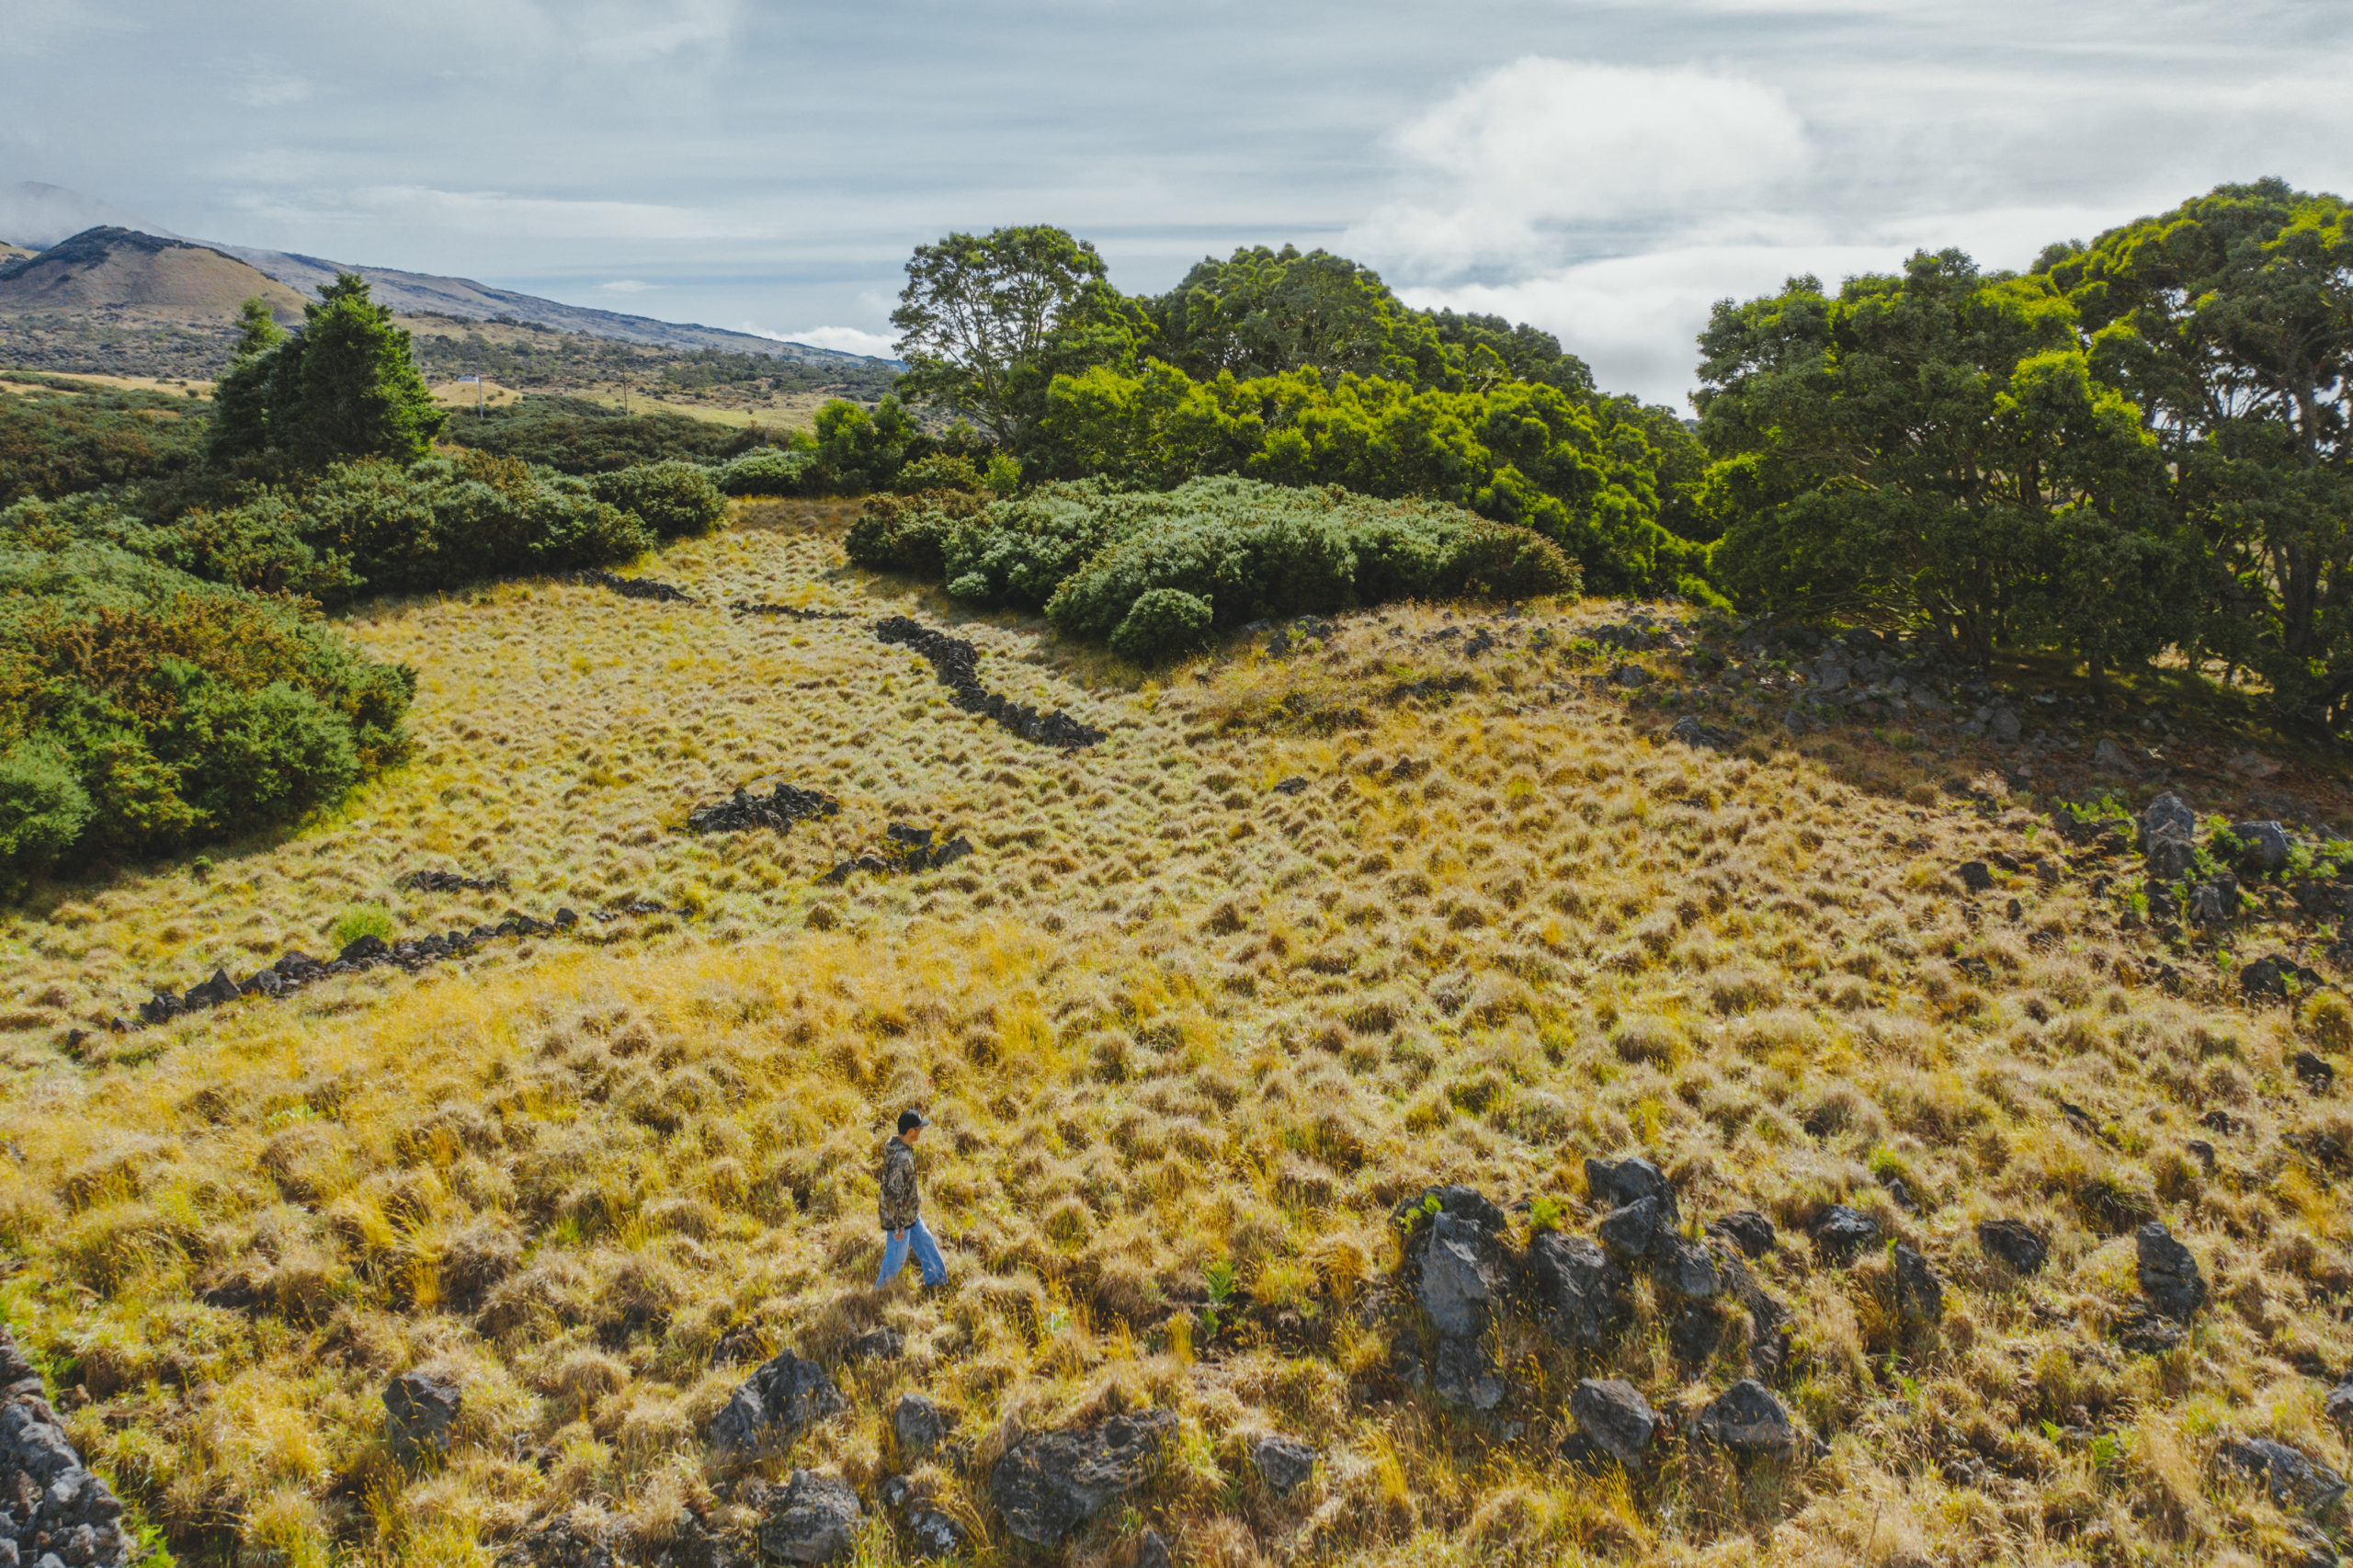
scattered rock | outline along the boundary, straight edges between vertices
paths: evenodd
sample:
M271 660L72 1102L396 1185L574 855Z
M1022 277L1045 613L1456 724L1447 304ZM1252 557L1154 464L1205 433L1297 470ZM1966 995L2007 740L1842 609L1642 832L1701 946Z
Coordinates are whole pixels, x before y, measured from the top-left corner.
M1686 1302L1669 1321L1666 1332L1668 1346L1678 1360L1688 1366L1699 1366L1712 1358L1721 1343L1724 1326L1723 1312L1712 1300Z
M2186 906L2185 915L2192 924L2208 926L2219 926L2226 924L2238 913L2239 892L2236 878L2226 872L2192 889Z
M909 874L944 868L974 853L973 845L962 835L935 844L936 830L916 828L895 823L887 825L885 842L832 868L818 880L824 884L840 884L853 872L865 871L885 874Z
M1651 679L1650 672L1638 665L1621 663L1611 667L1607 678L1610 684L1623 687L1637 687L1647 685Z
M1679 1206L1672 1184L1654 1163L1640 1155L1613 1162L1588 1156L1584 1164L1589 1194L1595 1201L1613 1210L1648 1198L1660 1199L1669 1223L1680 1222Z
M1851 1262L1859 1252L1878 1243L1881 1233L1877 1221L1845 1204L1829 1205L1814 1221L1810 1230L1816 1250L1836 1266Z
M1972 892L1983 892L1993 889L1994 880L1991 872L1984 861L1972 860L1961 864L1957 869L1956 875L1967 890Z
M537 1568L616 1568L608 1528L585 1514L580 1517L565 1517L545 1523L522 1543L516 1556Z
M2048 1245L2040 1234L2023 1222L2010 1218L1981 1221L1976 1229L1983 1251L2020 1275L2039 1274L2048 1257Z
M1084 1427L1028 1437L1012 1446L993 1468L989 1494L1012 1536L1035 1545L1055 1546L1101 1511L1147 1480L1176 1417L1170 1410L1118 1413Z
M697 833L736 832L764 827L784 830L800 822L829 818L838 814L839 801L823 793L779 781L766 797L751 793L740 785L727 801L691 809L687 819L688 830Z
M1654 1248L1651 1258L1654 1278L1661 1289L1674 1298L1688 1302L1710 1301L1719 1294L1722 1285L1718 1270L1704 1248L1677 1236L1670 1236L1664 1244Z
M846 1359L896 1359L904 1353L905 1335L895 1330L884 1328L875 1330L852 1339L843 1348L842 1354Z
M858 618L850 611L813 608L797 608L765 602L737 600L730 603L729 609L739 615L773 616L801 621L848 620Z
M2232 755L2225 758L2224 766L2230 772L2258 780L2268 779L2281 771L2282 764L2250 750Z
M396 1456L406 1461L426 1452L447 1453L450 1440L450 1428L462 1408L462 1392L457 1386L412 1370L391 1381L381 1396L386 1412L386 1436Z
M2198 821L2195 812L2177 795L2167 791L2157 796L2143 812L2141 821L2145 843L2153 843L2160 837L2170 836L2194 842L2198 828Z
M1908 1244L1899 1242L1893 1249L1894 1297L1900 1321L1913 1327L1928 1326L1941 1321L1944 1306L1940 1281L1921 1255Z
M945 1438L952 1425L947 1415L934 1401L923 1394L911 1392L902 1396L892 1414L893 1429L902 1459L911 1462L928 1453Z
M2218 1446L2217 1457L2222 1463L2237 1469L2264 1483L2274 1504L2316 1517L2325 1513L2346 1492L2347 1483L2336 1471L2288 1445L2266 1438L2225 1439Z
M2172 882L2185 876L2195 867L2196 846L2188 839L2168 835L2150 841L2146 854L2146 874L2153 881Z
M837 1561L850 1552L864 1514L858 1498L848 1484L837 1477L795 1469L787 1486L776 1496L758 1529L759 1545L768 1553L793 1562L815 1564Z
M1779 1399L1756 1381L1744 1378L1701 1409L1692 1423L1696 1433L1742 1459L1794 1458L1799 1447L1799 1436Z
M786 1350L760 1367L736 1390L713 1421L710 1436L713 1447L729 1458L752 1458L761 1453L768 1445L797 1433L816 1421L847 1408L847 1403L823 1367Z
M1317 1452L1313 1447L1297 1439L1275 1435L1263 1435L1253 1440L1250 1449L1254 1464L1267 1486L1279 1494L1288 1494L1311 1479Z
M1438 1340L1431 1384L1443 1400L1483 1413L1499 1404L1505 1389L1491 1362L1476 1339L1449 1335Z
M2018 716L2009 709L2003 707L1995 709L1987 723L1988 732L1996 741L2006 744L2016 743L2020 737L2023 729Z
M1685 715L1670 727L1668 733L1674 739L1692 747L1722 751L1732 749L1737 743L1737 736L1729 731L1705 723L1694 715Z
M1156 1529L1146 1526L1137 1540L1131 1568L1174 1568L1169 1550Z
M2141 1226L2135 1234L2138 1256L2137 1273L2141 1290L2155 1312L2185 1324L2206 1301L2208 1290L2198 1264L2187 1247L2173 1237L2164 1222L2153 1220Z
M449 871L420 869L408 873L395 883L397 888L429 892L450 892L504 891L508 887L508 878L502 872L488 878L475 878Z
M1303 777L1294 776L1286 778L1271 787L1274 792L1289 796L1300 794L1309 787L1309 781Z
M1541 1313L1558 1340L1586 1350L1597 1350L1631 1320L1631 1309L1625 1296L1631 1282L1625 1271L1591 1240L1550 1230L1538 1235L1529 1248L1529 1276Z
M1665 1422L1635 1386L1623 1380L1581 1380L1571 1395L1570 1407L1579 1432L1590 1444L1632 1474L1641 1474L1651 1442Z
M1023 739L1068 750L1091 746L1108 738L1108 733L1085 724L1060 712L1044 712L985 690L977 675L978 651L972 643L926 628L906 616L893 616L875 624L875 635L883 643L909 645L931 665L938 680L951 688L953 707L991 718Z
M660 602L695 602L690 596L672 585L651 579L629 579L600 569L585 569L569 574L569 580L579 584L603 586L626 597Z
M2262 873L2275 872L2288 866L2291 847L2282 824L2274 820L2234 824L2230 826L2230 835L2246 847L2245 866Z
M1775 1248L1777 1238L1775 1228L1768 1218L1755 1210L1739 1210L1722 1216L1708 1227L1710 1231L1722 1235L1750 1259L1761 1257Z
M1673 1213L1667 1203L1652 1195L1612 1210L1596 1229L1602 1244L1620 1262L1631 1265L1665 1255L1666 1248L1677 1240Z
M2188 1334L2180 1323L2143 1306L2126 1313L2116 1324L2119 1343L2128 1352L2140 1355L2162 1355L2170 1353L2185 1342Z
M4 1324L0 1324L0 1563L37 1568L128 1568L135 1548L119 1526L123 1506L102 1481L84 1466L43 1394L41 1380Z
M2329 1063L2309 1050L2299 1050L2292 1060L2293 1070L2310 1091L2316 1095L2325 1095L2333 1086L2335 1072Z
M2285 1001L2293 994L2304 994L2325 983L2323 977L2310 968L2297 964L2292 958L2283 954L2267 957L2244 965L2239 973L2242 994L2251 1000Z
M2329 1421L2349 1438L2353 1438L2353 1379L2341 1383L2327 1395L2324 1404L2324 1413Z

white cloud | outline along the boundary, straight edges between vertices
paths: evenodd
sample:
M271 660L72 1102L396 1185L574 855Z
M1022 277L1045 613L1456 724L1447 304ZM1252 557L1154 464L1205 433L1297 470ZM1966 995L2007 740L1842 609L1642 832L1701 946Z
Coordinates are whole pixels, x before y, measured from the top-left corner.
M1526 56L1483 77L1412 119L1393 138L1413 190L1350 231L1347 242L1368 254L1425 272L1454 272L1480 265L1523 267L1565 228L1677 219L1725 199L1768 199L1778 185L1804 169L1809 152L1804 124L1780 91L1745 78L1695 69L1624 66Z
M637 279L631 278L608 281L599 286L602 291L623 294L636 294L654 290L660 286Z
M313 89L309 82L297 76L262 74L250 76L233 93L238 101L248 107L261 108L282 107L305 101L311 97Z
M886 358L894 357L894 339L888 335L846 326L820 326L799 332L785 333L747 325L743 330L779 341L795 342L847 353Z

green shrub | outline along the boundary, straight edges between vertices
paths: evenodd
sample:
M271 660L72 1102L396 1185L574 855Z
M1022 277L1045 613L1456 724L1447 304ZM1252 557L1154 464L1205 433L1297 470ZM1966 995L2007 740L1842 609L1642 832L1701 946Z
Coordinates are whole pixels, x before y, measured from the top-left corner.
M760 495L786 496L799 494L806 477L817 462L813 449L767 447L755 449L731 460L712 473L713 481L722 494L732 496Z
M95 810L75 775L66 753L54 741L44 738L22 741L0 756L0 882L12 883L24 873L45 870L80 837Z
M199 461L210 430L210 409L160 393L128 392L103 394L60 381L45 381L45 392L0 393L0 508L28 498L56 499L75 493L180 472Z
M1023 469L1019 460L1009 453L998 452L990 457L983 481L986 489L998 497L1008 497L1017 492L1022 482Z
M455 418L442 435L445 441L574 474L610 472L645 463L673 460L720 464L764 447L768 434L758 428L728 426L666 411L629 415L583 399L533 393L505 408L488 410L485 417Z
M347 905L337 916L331 928L330 937L338 950L363 937L374 937L381 940L391 940L394 929L392 918L387 910L377 904Z
M1154 662L1200 645L1210 630L1214 616L1211 603L1194 595L1172 588L1154 588L1139 597L1108 638L1112 651L1138 664Z
M597 499L634 516L655 535L667 539L699 537L714 530L725 517L726 501L707 470L698 465L674 460L638 465L594 478L588 487Z
M932 490L980 494L986 488L982 474L968 457L952 453L938 453L907 463L892 480L891 489L904 495Z

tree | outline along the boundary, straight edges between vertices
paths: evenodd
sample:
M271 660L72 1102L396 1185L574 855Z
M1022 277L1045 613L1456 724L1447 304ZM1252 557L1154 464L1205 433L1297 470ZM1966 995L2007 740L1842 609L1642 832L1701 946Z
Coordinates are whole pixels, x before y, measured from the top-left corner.
M2353 209L2340 197L2299 193L2279 179L2227 187L2103 234L2090 246L2054 246L2038 265L2079 310L2097 367L2145 407L2176 474L2175 516L2213 551L2195 636L2199 646L2259 670L2284 712L2324 725L2341 722L2353 706Z
M306 305L304 328L292 337L273 337L274 324L263 326L267 312L249 301L235 360L216 389L217 413L211 449L216 460L274 454L313 470L354 458L382 457L406 462L425 456L446 420L414 364L408 333L393 324L390 309L371 301L365 279L347 272L322 290L319 301Z
M936 244L918 246L905 267L908 279L891 322L902 333L896 350L911 366L895 389L909 401L926 401L971 416L1000 445L1018 448L1030 433L1051 375L1131 354L1140 322L1107 282L1104 264L1091 244L1049 225L1001 228L983 236L953 233Z
M1245 380L1306 371L1333 383L1342 374L1375 375L1428 387L1442 379L1445 358L1433 324L1404 306L1373 270L1323 250L1303 254L1289 244L1278 252L1265 246L1237 249L1226 262L1204 259L1170 292L1147 305L1167 360L1195 379L1206 381L1226 371ZM1495 358L1496 380L1508 373L1500 357Z

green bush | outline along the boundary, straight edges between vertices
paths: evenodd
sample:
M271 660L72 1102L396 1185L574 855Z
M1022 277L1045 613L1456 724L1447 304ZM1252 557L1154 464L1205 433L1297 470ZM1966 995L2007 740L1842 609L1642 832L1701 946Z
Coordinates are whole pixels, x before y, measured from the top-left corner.
M933 490L979 494L986 488L981 472L968 457L952 453L938 453L907 463L892 481L892 489L899 494L909 494Z
M1214 616L1211 603L1194 595L1172 588L1154 588L1138 597L1108 640L1114 653L1137 663L1150 663L1199 646L1209 632Z
M0 393L0 508L28 498L56 499L75 493L180 472L199 462L210 430L210 406L161 393L125 392L100 392L63 381L43 381L44 392Z
M674 460L631 467L593 478L588 486L597 499L634 516L655 535L667 539L699 537L716 529L726 516L726 500L704 467Z
M0 879L14 881L58 864L154 852L295 820L340 798L358 778L399 760L409 744L401 722L415 691L415 672L369 661L342 637L288 601L201 581L108 543L75 540L50 548L0 545Z
M710 464L722 463L764 447L768 433L756 427L733 427L668 412L628 414L581 399L554 395L528 395L507 407L452 420L442 435L445 441L574 474L609 472L642 464L676 460Z
M985 501L950 493L870 501L845 543L851 560L862 565L937 578L955 597L981 604L1043 609L1063 632L1097 641L1118 635L1144 597L1165 589L1189 604L1162 598L1121 638L1137 658L1157 656L1200 637L1207 627L1410 597L1518 597L1575 590L1577 569L1557 545L1529 531L1438 503L1374 500L1333 487L1296 490L1231 477L1196 480L1169 492L1126 491L1100 480L1049 484L1017 499ZM1197 605L1210 619L1199 627L1185 624Z
M760 495L784 496L797 494L817 460L814 449L767 447L745 453L714 472L713 481L722 494L732 496Z

